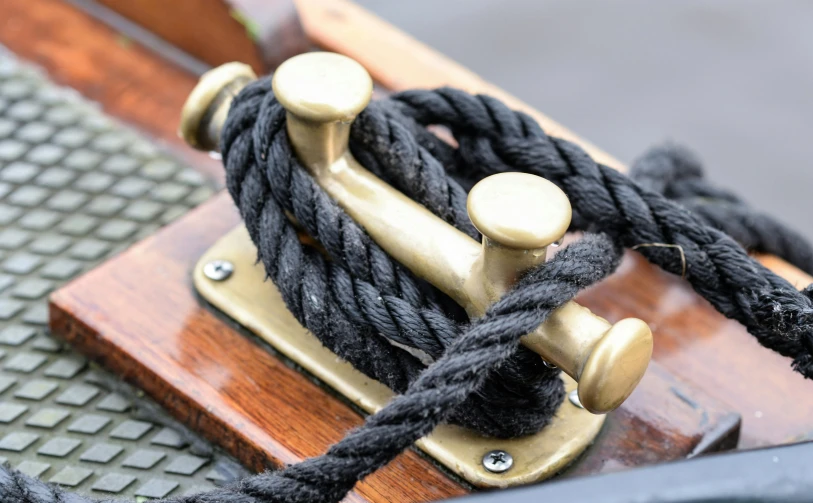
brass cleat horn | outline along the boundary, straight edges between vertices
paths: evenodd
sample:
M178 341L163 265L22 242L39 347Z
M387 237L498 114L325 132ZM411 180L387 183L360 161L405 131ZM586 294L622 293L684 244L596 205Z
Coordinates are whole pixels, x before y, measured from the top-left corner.
M468 214L484 239L478 243L370 173L353 158L348 147L351 122L369 103L373 88L372 78L362 66L348 57L331 53L318 52L299 55L283 63L275 72L272 84L275 95L287 112L287 129L296 154L320 186L391 256L458 302L473 317L480 316L511 287L522 273L546 261L547 248L561 239L570 225L571 208L565 193L542 177L520 173L502 173L481 180L468 195ZM578 381L578 395L583 408L600 415L616 408L630 395L643 376L651 358L653 342L650 328L640 319L625 319L613 325L574 302L566 303L532 333L524 337L522 343ZM192 147L215 151L232 98L255 76L249 67L231 62L205 74L182 110L181 135Z

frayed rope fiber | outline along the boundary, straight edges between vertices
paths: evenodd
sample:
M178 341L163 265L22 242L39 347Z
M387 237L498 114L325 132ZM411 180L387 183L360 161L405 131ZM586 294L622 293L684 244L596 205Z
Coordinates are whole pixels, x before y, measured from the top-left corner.
M362 478L380 467L443 421L455 422L494 436L507 437L533 433L546 425L564 396L558 372L543 365L539 357L519 345L519 339L542 323L552 311L615 270L623 247L634 248L663 269L681 275L721 313L742 323L763 345L793 359L794 368L809 378L813 372L813 329L810 290L801 292L750 258L728 233L750 249L777 254L809 272L813 269L812 248L794 232L749 208L740 199L705 182L698 161L684 149L669 146L653 150L634 164L630 178L592 160L578 145L549 136L527 115L513 111L495 99L451 89L406 92L368 106L351 129L351 151L365 167L460 230L479 240L466 214L467 189L485 176L509 170L542 175L563 189L573 204L573 228L588 234L527 275L480 319L467 321L457 306L392 260L318 186L297 162L287 138L284 111L272 94L269 80L260 80L246 87L233 102L221 140L228 187L268 273L291 311L327 347L365 373L401 394L321 456L275 472L256 475L212 492L163 500L180 503L337 502ZM87 503L91 500L0 467L0 501L14 503ZM427 131L426 125L445 125L459 145L456 149ZM320 242L330 260L298 240L300 230ZM296 217L297 229L287 215Z

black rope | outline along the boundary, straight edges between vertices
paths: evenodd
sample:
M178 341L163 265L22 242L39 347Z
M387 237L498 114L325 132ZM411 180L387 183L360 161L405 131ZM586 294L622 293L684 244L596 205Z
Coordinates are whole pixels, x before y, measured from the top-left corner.
M626 248L636 248L649 260L669 272L684 275L694 289L724 315L740 322L763 345L793 359L793 367L807 377L813 376L813 309L808 290L800 292L789 283L751 258L742 247L721 231L708 225L680 204L642 186L620 172L596 162L579 146L569 141L548 136L529 115L511 110L497 99L482 95L474 96L458 90L445 88L435 91L409 91L393 96L399 107L388 110L390 114L401 113L424 125L442 125L450 129L459 145L454 154L455 172L472 181L498 172L519 171L540 175L557 184L569 196L573 209L573 229L604 231ZM643 246L648 244L668 244L679 248ZM811 254L809 244L802 242L799 246ZM431 142L433 148L438 148L436 140Z
M750 207L746 202L731 192L714 186L704 179L704 172L701 162L693 153L682 147L671 145L650 150L633 164L630 175L640 186L659 193L679 203L701 218L709 225L727 234L749 251L760 252L779 256L809 274L813 274L813 250L804 237L775 219Z
M282 109L273 97L267 80L251 84L235 99L223 134L222 148L228 188L240 211L266 270L296 318L334 352L402 394L323 455L279 471L250 477L233 486L202 494L166 500L185 503L334 502L342 498L355 482L384 464L446 419L501 435L534 431L545 425L563 396L560 379L534 355L518 345L519 338L543 322L551 311L614 270L621 246L634 247L665 270L685 275L687 280L723 314L738 320L765 345L794 358L794 368L811 377L811 299L751 259L743 249L713 225L733 232L737 224L695 215L676 202L704 198L737 206L730 219L753 219L754 213L738 200L705 184L682 152L671 148L649 154L634 167L644 186L607 167L597 164L575 144L547 136L533 120L486 96L473 96L452 89L408 92L370 106L358 119L351 132L351 148L360 161L375 173L471 237L478 237L465 214L466 190L484 176L502 171L522 171L541 175L558 184L570 198L574 211L573 229L606 233L586 236L525 277L481 319L467 322L450 302L389 258L314 182L298 164L287 139ZM85 502L89 500L0 467L0 497L14 503ZM762 220L761 234L782 233L782 238L748 235L745 244L802 263L811 250L779 225ZM291 215L301 230L318 240L332 260L300 243ZM445 144L424 128L429 125L446 126L458 143L458 149ZM645 244L679 246L680 258L670 249ZM421 360L434 362L426 370ZM680 171L692 167L685 179Z

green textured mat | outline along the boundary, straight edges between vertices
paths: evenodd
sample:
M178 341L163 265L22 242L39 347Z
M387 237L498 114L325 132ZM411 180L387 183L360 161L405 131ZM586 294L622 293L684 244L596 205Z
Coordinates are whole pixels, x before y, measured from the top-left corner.
M170 419L162 409L113 376L88 364L80 355L51 338L47 332L47 293L148 235L211 196L214 190L201 176L157 149L150 141L107 117L71 90L56 87L35 69L18 62L6 52L0 52L0 461L31 475L99 497L114 495L149 499L203 490L243 474L243 468Z

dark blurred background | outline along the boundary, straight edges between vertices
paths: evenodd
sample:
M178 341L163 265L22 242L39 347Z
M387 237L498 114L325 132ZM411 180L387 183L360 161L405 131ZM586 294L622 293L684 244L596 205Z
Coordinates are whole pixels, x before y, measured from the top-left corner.
M813 222L807 215L813 210L811 157L813 150L813 1L723 0L355 0L367 8L517 96L627 163L653 144L670 140L688 145L702 156L711 179L737 191L754 205L786 221L813 239Z

